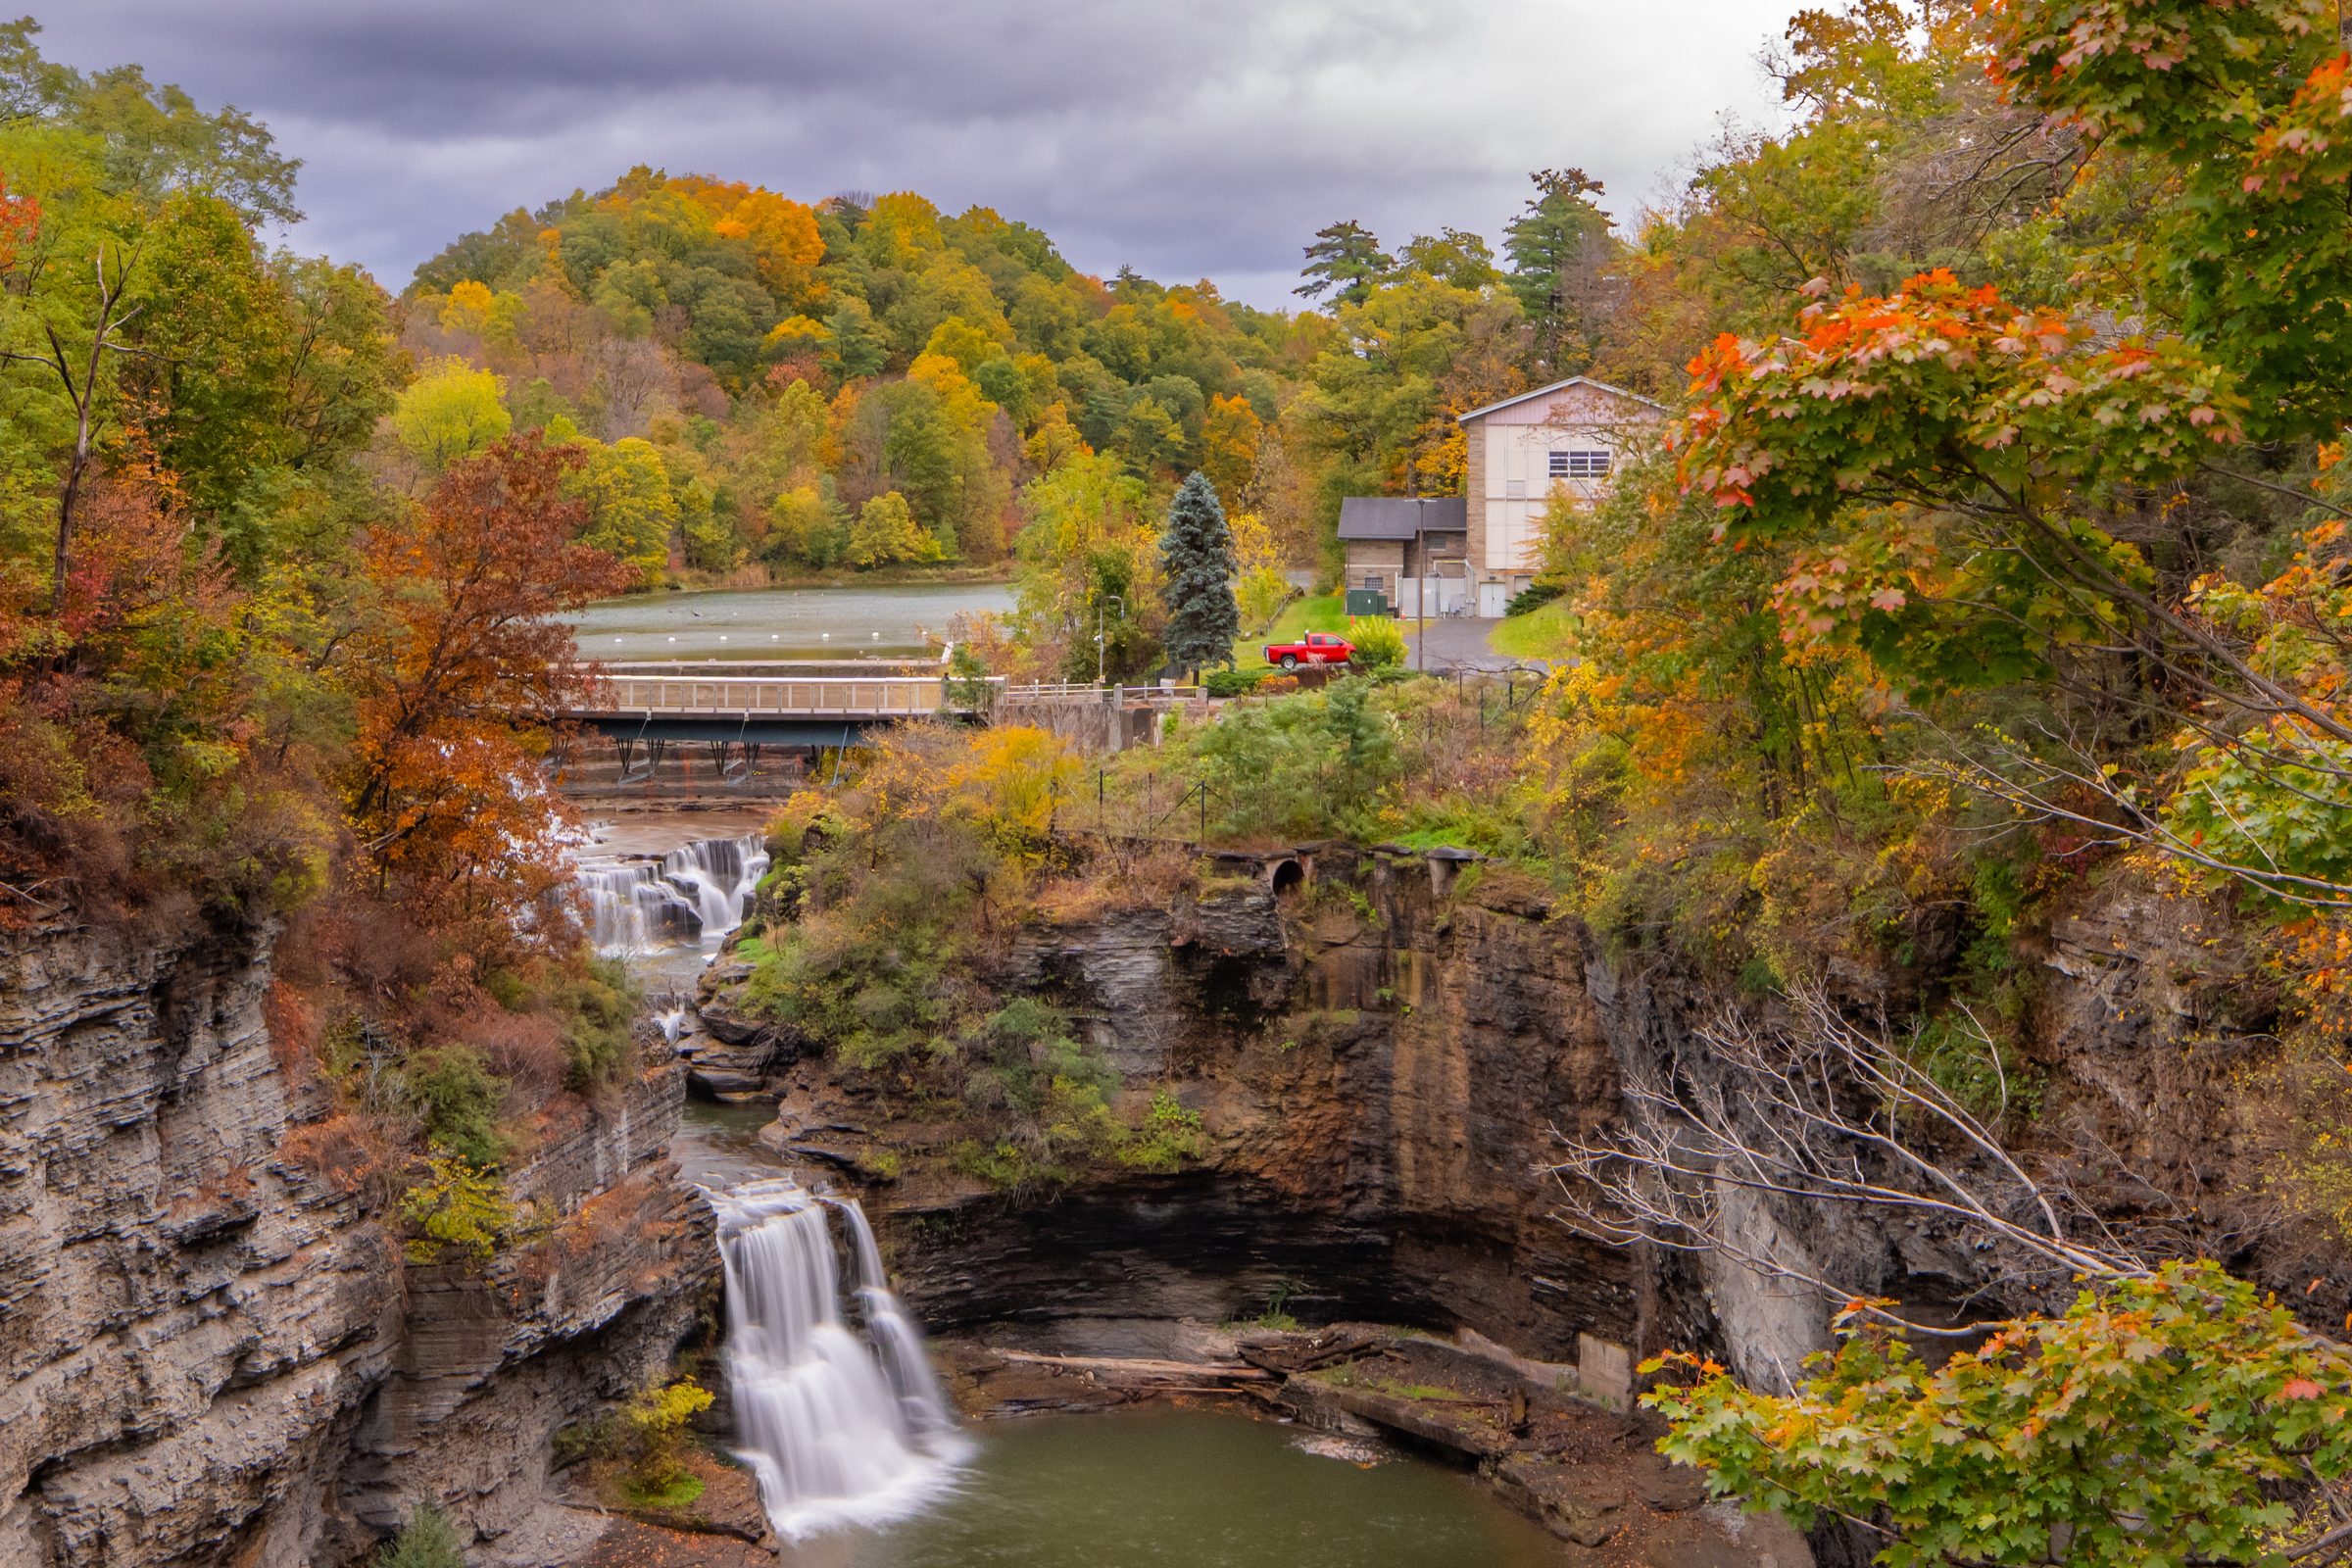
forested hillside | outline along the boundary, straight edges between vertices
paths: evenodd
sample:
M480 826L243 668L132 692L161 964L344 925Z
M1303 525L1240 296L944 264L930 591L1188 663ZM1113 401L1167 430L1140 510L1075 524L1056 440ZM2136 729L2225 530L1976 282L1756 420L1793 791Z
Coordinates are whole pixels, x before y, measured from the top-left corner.
M1570 168L1537 172L1523 210L1396 243L1315 213L1297 312L1259 312L1194 284L1079 273L1039 230L980 207L951 218L917 193L823 195L641 169L455 241L396 296L354 267L267 248L298 172L262 126L121 70L83 75L41 60L28 23L0 30L0 921L286 926L274 1028L334 1100L304 1157L404 1211L416 1237L504 1245L499 1176L556 1100L607 1090L628 1061L626 977L593 958L560 887L567 817L546 785L555 715L596 693L561 617L594 598L667 586L1002 567L1021 588L1010 624L967 629L991 671L1093 676L1097 623L1116 673L1216 660L1231 585L1253 619L1279 607L1283 567L1327 566L1341 496L1457 492L1460 411L1576 372L1652 396L1675 416L1598 503L1552 500L1537 610L1501 634L1545 666L1485 691L1387 670L1192 710L1145 750L1088 766L1042 729L923 725L861 752L778 815L768 911L739 947L747 998L868 1089L957 1123L959 1174L1021 1194L1119 1161L1181 1169L1199 1126L1115 1121L1100 1056L1000 982L1013 931L1199 892L1204 847L1273 849L1327 837L1485 857L1451 888L1507 877L1513 917L1565 925L1721 1021L1623 1112L1561 1189L1612 1237L1777 1267L1727 1215L1721 1169L1768 1197L1787 1242L1832 1212L1880 1214L1877 1251L1828 1256L1790 1288L1859 1298L1825 1381L1762 1394L1690 1366L1681 1450L1796 1515L1862 1519L1898 1561L2321 1561L2352 1542L2352 1361L2333 1339L2352 1304L2352 712L2346 710L2352 383L2352 62L2338 10L2311 0L1992 0L1974 8L1865 1L1797 15L1766 55L1793 112L1785 132L1727 134L1664 210L1636 211ZM1932 1369L1865 1321L1914 1281L1908 1225L1945 1226L1966 1284L1936 1305L2009 1327ZM2086 929L2154 944L2174 1023L2054 1016L2047 975L2104 985ZM1176 637L1161 593L1178 558L1190 599Z
M1332 225L1312 247L1306 295L1331 293L1330 312L1268 313L1223 300L1210 280L1164 286L1124 270L1108 281L1074 271L1039 230L978 206L951 219L917 193L833 196L808 204L752 185L638 169L605 192L574 195L464 237L420 269L405 300L405 343L417 357L414 451L564 420L562 439L595 441L592 472L669 481L642 516L613 517L611 538L657 574L664 523L683 539L683 565L710 573L1001 559L1074 477L1031 497L1029 487L1078 460L1097 482L1123 476L1156 509L1186 472L1203 470L1234 509L1262 519L1280 557L1318 564L1344 494L1448 493L1460 480L1453 414L1592 362L1583 279L1615 255L1583 177L1545 173L1514 231L1507 274L1472 233L1415 239L1392 259L1355 223ZM898 494L916 526L859 525L869 501ZM469 406L482 421L471 436L440 430Z

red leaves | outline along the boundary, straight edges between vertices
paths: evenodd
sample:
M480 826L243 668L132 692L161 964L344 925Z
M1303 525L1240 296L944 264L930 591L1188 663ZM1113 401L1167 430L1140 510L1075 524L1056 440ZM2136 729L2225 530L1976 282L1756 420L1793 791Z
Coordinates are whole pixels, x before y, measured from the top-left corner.
M505 441L446 476L410 526L378 528L367 540L367 571L386 595L386 613L354 641L352 664L360 716L352 811L376 875L420 923L447 934L465 930L481 953L518 940L525 911L561 880L561 807L543 786L536 764L548 723L588 700L594 678L560 613L621 591L634 579L629 564L569 538L583 520L581 507L561 497L563 476L582 461L575 449L545 447L535 436ZM561 922L541 917L530 928L540 939L559 939Z
M2286 1382L2281 1389L2278 1397L2284 1400L2307 1400L2320 1398L2324 1391L2318 1383L2297 1377Z
M5 178L0 176L0 271L5 271L13 266L18 248L37 234L42 218L42 210L37 200L30 196L13 197L8 194Z

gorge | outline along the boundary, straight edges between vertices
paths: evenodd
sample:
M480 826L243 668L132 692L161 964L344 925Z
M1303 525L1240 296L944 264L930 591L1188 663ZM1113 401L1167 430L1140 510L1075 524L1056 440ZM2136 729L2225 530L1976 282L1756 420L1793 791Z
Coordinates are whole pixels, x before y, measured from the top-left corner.
M1099 1394L1013 1386L1057 1356L1234 1366L1236 1329L1262 1315L1437 1333L1594 1411L1628 1409L1635 1362L1665 1348L1701 1349L1763 1381L1828 1343L1821 1301L1726 1259L1601 1246L1559 1219L1558 1141L1613 1122L1626 1074L1685 1050L1693 1019L1724 999L1663 967L1609 954L1507 867L1473 878L1418 853L1328 842L1236 863L1241 876L1020 924L994 952L991 987L1056 1007L1116 1075L1112 1109L1134 1115L1164 1095L1200 1131L1165 1169L1103 1164L1026 1190L972 1163L968 1111L844 1061L762 1006L740 952L719 952L677 1017L635 1024L644 1069L610 1098L567 1106L508 1186L548 1220L539 1239L490 1261L405 1259L332 1101L270 1033L270 932L219 929L173 944L62 924L10 937L0 1042L7 1125L5 1455L13 1473L0 1560L62 1564L355 1563L421 1498L445 1507L487 1565L583 1562L552 1440L646 1382L721 1320L732 1431L780 1535L898 1516L950 1491L964 1446L924 1364L917 1333L946 1341L946 1377L985 1409L1082 1407ZM2226 974L2204 980L2195 909L2143 897L2057 920L2030 1052L2140 1162L2225 1157L2199 1108L2241 1052ZM1758 1205L1752 1234L1799 1268L1934 1312L2000 1297L2003 1256L1963 1233ZM700 1192L666 1160L689 1091L776 1109L758 1140L779 1173ZM759 838L697 841L666 853L670 875L711 900L711 926L785 920L774 888L745 901L767 851ZM1480 1462L1507 1497L1574 1542L1595 1516L1543 1482L1508 1446ZM1289 1408L1303 1423L1415 1444L1409 1410L1355 1417L1295 1379ZM1654 1518L1691 1520L1679 1561L1747 1561L1688 1492ZM1915 981L1893 966L1848 980L1885 997ZM2340 1260L2320 1275L2331 1294L2352 1287ZM2255 1269L2311 1269L2256 1250Z

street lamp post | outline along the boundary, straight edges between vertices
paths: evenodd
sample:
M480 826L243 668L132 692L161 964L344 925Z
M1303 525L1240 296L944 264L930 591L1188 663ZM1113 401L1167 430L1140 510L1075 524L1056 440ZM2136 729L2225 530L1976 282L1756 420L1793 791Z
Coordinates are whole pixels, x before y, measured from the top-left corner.
M1426 673L1426 600L1430 586L1428 549L1426 541L1426 508L1429 503L1426 499L1417 499L1418 516L1420 520L1413 545L1421 551L1420 569L1416 584L1416 605L1417 624L1415 654L1418 672Z

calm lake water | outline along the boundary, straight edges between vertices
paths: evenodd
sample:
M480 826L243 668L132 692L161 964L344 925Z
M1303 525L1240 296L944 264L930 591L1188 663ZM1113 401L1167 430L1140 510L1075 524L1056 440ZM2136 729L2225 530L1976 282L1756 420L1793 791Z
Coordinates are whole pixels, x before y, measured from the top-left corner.
M1003 614L1013 607L1013 589L1007 584L975 583L685 593L658 592L594 604L574 621L583 656L617 661L690 659L858 658L862 653L895 658L936 652L956 613L982 611Z
M1134 1412L988 1422L966 1429L980 1446L956 1496L923 1515L879 1531L812 1540L787 1549L779 1568L1535 1568L1559 1562L1559 1546L1546 1533L1480 1492L1468 1476L1413 1460L1366 1468L1300 1450L1301 1429L1205 1410L1150 1408Z

